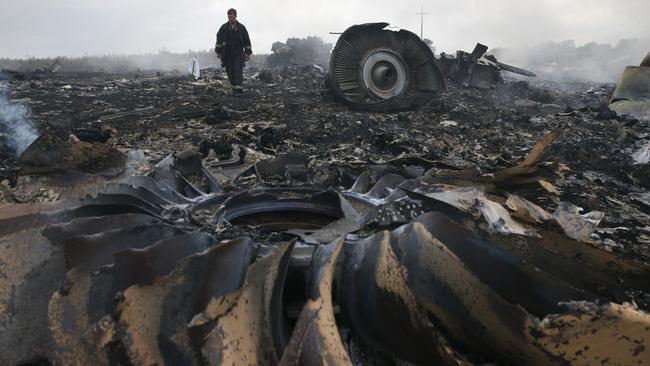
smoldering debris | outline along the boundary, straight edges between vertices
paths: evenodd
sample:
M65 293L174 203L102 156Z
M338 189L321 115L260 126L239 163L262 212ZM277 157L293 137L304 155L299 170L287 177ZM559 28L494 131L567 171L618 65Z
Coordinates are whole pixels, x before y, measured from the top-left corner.
M19 101L11 101L8 95L9 89L5 82L0 82L0 151L4 154L12 152L15 157L20 156L25 150L38 136L37 131L31 119L31 113L28 107L23 103Z
M650 238L647 164L636 164L632 154L648 143L648 122L614 114L608 107L612 86L500 80L489 89L466 88L452 81L433 98L414 110L384 113L354 111L326 91L327 74L316 67L292 66L268 71L270 77L258 78L260 70L246 70L245 99L230 96L225 75L219 69L202 69L200 79L151 73L114 75L58 73L36 79L28 73L11 83L14 99L31 98L35 117L48 124L23 161L11 161L2 174L0 221L0 301L0 346L13 351L0 355L2 365L35 362L95 364L218 364L245 361L258 364L541 364L645 364L650 343L650 284Z

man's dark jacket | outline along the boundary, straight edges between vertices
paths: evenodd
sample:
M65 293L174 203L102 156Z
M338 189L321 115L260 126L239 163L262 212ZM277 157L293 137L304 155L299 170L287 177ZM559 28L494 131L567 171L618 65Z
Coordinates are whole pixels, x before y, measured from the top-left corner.
M217 40L215 48L215 52L221 56L222 61L238 53L240 54L245 53L249 55L252 54L251 42L247 31L244 25L236 21L235 29L231 31L229 28L229 23L227 22L221 26L217 34Z

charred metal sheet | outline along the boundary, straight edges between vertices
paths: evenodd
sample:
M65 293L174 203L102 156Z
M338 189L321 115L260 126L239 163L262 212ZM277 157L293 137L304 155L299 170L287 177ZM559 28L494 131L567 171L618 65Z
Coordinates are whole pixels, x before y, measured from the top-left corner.
M301 312L296 325L293 330L292 335L282 357L280 365L351 365L352 362L340 337L334 315L334 305L332 297L332 287L334 279L336 261L344 246L344 240L339 239L328 245L318 246L312 258L308 299Z
M60 201L52 204L34 204L14 205L7 207L7 214L0 218L0 236L31 228L63 223L76 218L126 214L142 215L160 219L164 209L159 205L140 198L138 192L131 189L130 191L107 195L103 194L81 200ZM151 198L147 194L143 197Z
M454 365L452 357L445 348L442 334L430 325L424 312L419 309L414 296L406 284L408 273L398 265L398 255L390 244L389 232L382 232L370 238L346 247L342 267L342 273L337 276L338 297L346 321L363 342L375 348L392 354L399 358L419 365L430 364Z
M259 259L248 268L243 286L222 296L213 296L200 314L195 315L189 324L190 329L198 327L205 329L209 324L211 329L204 334L201 353L207 364L214 365L247 363L245 364L278 364L289 338L289 331L285 322L284 310L282 306L283 286L293 243L283 245L264 258Z
M60 287L65 274L63 253L61 249L55 246L41 234L40 227L0 237L0 349L6 350L0 353L0 364L11 365L46 359L52 343L47 327L47 313L49 296Z
M549 345L540 346L534 339L521 337L527 332L534 319L531 313L541 317L564 312L559 302L580 299L593 303L594 296L566 285L503 251L495 250L494 246L482 241L465 229L452 223L441 214L425 214L413 223L391 232L383 232L347 248L343 274L339 278L339 287L342 309L360 337L377 347L389 350L398 357L419 364L430 364L435 360L444 361L445 353L439 331L443 331L451 344L470 353L480 354L503 363L542 365L556 365L556 356L547 352ZM386 314L405 314L406 319L400 319L399 327L390 323L394 320L381 317ZM620 316L615 321L600 313L596 319L615 322L619 327L626 323ZM641 323L647 325L647 315L634 310L634 315L642 318ZM426 316L433 317L435 328L427 328ZM591 331L597 331L598 324L585 325ZM634 329L625 335L639 337ZM416 345L427 339L427 347ZM433 345L439 345L436 353Z
M358 109L374 111L384 111L415 108L429 102L434 94L445 87L444 80L431 50L418 36L406 30L394 31L386 29L389 23L369 23L351 26L342 34L332 52L330 63L330 73L332 88L335 94L348 105Z
M49 326L56 343L50 358L61 364L92 364L122 363L126 362L126 355L120 351L124 347L117 340L118 336L116 324L115 307L127 288L134 285L147 285L178 268L185 268L190 263L199 267L209 266L213 263L206 259L211 254L199 255L195 254L211 247L215 243L212 238L204 234L190 234L161 241L145 250L129 250L117 253L114 266L103 268L94 275L80 267L74 268L66 274L67 285L65 289L54 294L50 300L49 313ZM233 243L244 250L247 243L240 240ZM204 278L196 278L198 284L203 282ZM204 273L211 269L203 269ZM202 269L195 268L199 273Z
M650 121L650 64L649 58L647 55L643 62L642 60L641 66L627 66L623 72L612 95L609 108L621 115L630 115L636 118Z
M193 316L203 311L214 299L236 291L242 286L247 268L254 259L255 251L250 240L236 240L213 247L204 252L193 255L181 261L170 275L160 278L150 284L135 284L124 290L123 299L118 306L118 317L113 342L119 343L123 347L131 363L138 364L164 363L169 362L179 364L197 364L201 362L196 356L203 342L206 329L188 328Z
M547 272L552 274L577 287L602 295L619 302L626 301L625 291L631 289L636 289L648 291L650 287L647 278L650 274L650 269L642 263L631 259L625 259L590 244L571 239L560 233L549 230L539 230L541 237L515 237L493 236L493 242Z
M113 254L121 250L132 248L141 249L153 244L157 241L179 235L183 233L183 231L168 225L149 225L123 229L108 230L97 234L76 236L60 242L53 237L51 241L61 246L64 251L66 260L66 266L69 268L81 266L91 271L96 270L103 266L113 264Z

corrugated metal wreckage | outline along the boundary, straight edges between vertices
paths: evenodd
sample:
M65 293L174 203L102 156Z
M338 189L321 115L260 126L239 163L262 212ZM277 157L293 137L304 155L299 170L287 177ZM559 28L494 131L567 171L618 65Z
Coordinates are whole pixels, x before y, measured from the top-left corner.
M132 174L139 163L137 152L106 168L112 178L104 184L63 175L80 198L45 204L26 204L3 210L0 219L1 310L0 339L3 365L46 360L55 364L358 364L360 352L375 352L415 364L463 365L483 360L526 365L593 364L632 365L648 359L650 315L622 302L627 289L649 290L648 267L587 245L602 213L580 214L567 202L552 214L518 196L502 197L486 187L512 183L520 178L534 176L541 157L558 134L556 130L537 143L522 163L491 176L478 176L430 160L407 158L372 166L357 176L348 188L339 190L305 186L317 173L307 165L307 156L295 153L264 160L248 148L233 146L231 160L202 162L197 152L187 151L164 158L149 175ZM250 236L218 241L219 233L252 226L278 237L271 243ZM52 145L40 139L30 151L38 151L40 144ZM226 194L220 187L227 185L238 188Z
M98 142L81 142L63 133L44 135L25 151L20 161L24 173L45 174L63 190L63 199L46 203L4 205L0 213L0 342L2 364L48 363L53 364L312 365L389 364L642 365L650 360L650 315L628 301L630 291L650 292L648 264L593 246L592 235L605 214L596 210L586 213L570 202L559 202L554 213L507 191L514 186L546 186L564 167L543 159L561 132L553 129L534 145L518 164L487 173L414 156L367 164L361 170L334 161L327 167L315 165L307 154L296 152L271 156L239 144L230 145L226 158L202 158L196 149L172 153L152 168L138 149L125 154ZM352 106L375 111L408 108L424 103L444 85L443 74L470 86L488 85L494 68L517 70L488 58L490 65L479 62L486 48L437 61L411 32L385 30L385 22L351 27L341 37L333 53L331 67L333 91Z

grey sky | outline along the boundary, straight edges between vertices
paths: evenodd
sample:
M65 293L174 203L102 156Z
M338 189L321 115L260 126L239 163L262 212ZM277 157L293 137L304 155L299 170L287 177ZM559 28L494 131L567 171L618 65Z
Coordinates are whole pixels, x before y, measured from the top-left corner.
M295 36L317 35L333 43L337 35L328 35L330 31L342 31L352 24L374 21L383 21L419 33L420 0L385 0L367 1L341 0L319 1L277 0L220 1L206 0L183 1L161 0L57 0L0 0L0 57L20 58L25 57L74 56L102 54L126 54L155 52L163 48L177 52L213 48L216 30L226 19L226 10L232 6L238 10L240 20L249 29L255 53L269 53L272 42ZM544 0L536 1L514 0L430 0L425 2L424 36L431 39L439 50L471 49L478 40L491 47L501 46L514 47L546 41L573 39L579 44L595 41L601 43L614 43L623 38L650 38L650 0Z

